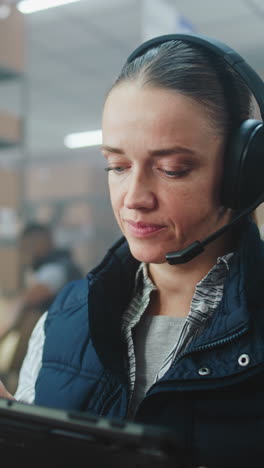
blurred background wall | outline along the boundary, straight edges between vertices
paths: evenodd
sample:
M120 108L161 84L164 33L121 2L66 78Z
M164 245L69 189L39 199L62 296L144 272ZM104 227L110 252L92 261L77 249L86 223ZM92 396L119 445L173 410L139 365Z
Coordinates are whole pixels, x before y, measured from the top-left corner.
M12 294L19 286L18 256L16 239L21 226L28 220L35 219L51 223L54 229L58 243L72 247L85 272L89 270L102 256L106 249L119 234L109 206L106 175L103 170L104 162L97 146L68 149L65 145L65 137L70 133L98 130L101 125L101 112L105 96L108 89L129 53L142 41L156 35L171 32L196 32L211 35L230 44L262 75L264 71L264 5L262 0L222 0L173 0L86 0L72 1L62 6L26 13L26 3L10 0L0 0L0 292ZM32 0L31 4L36 7L40 0ZM42 5L47 6L50 0L45 0Z
M48 9L49 0L43 0L38 12L34 10L40 0L32 0L31 4L12 0L0 0L0 297L15 297L21 286L21 274L18 243L19 232L28 221L35 220L50 224L55 234L57 244L71 248L84 273L88 271L101 259L110 245L120 234L112 214L108 196L107 177L98 144L70 147L68 134L92 131L100 131L102 106L107 92L129 53L142 41L156 35L177 32L195 32L209 35L227 43L238 51L257 71L260 75L264 76L264 0L123 0L88 0L70 1L66 4ZM264 210L262 204L257 211L258 222L264 235ZM31 6L32 11L25 9Z

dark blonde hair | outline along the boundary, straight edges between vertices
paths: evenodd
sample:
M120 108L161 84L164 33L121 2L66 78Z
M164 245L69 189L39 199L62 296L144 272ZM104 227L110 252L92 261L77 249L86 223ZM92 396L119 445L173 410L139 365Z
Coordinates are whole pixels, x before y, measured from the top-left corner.
M235 129L239 127L242 121L251 117L253 108L251 92L237 73L226 64L222 58L207 50L203 46L187 43L181 40L171 40L148 50L142 55L136 58L131 62L125 64L111 89L126 81L137 81L143 86L150 86L174 90L194 99L203 105L207 111L212 124L221 135L228 137Z

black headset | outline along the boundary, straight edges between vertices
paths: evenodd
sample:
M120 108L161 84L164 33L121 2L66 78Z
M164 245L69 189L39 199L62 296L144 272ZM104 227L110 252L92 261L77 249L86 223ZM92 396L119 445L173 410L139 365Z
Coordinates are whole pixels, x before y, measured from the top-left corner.
M221 200L224 206L236 210L243 210L254 204L254 208L264 201L264 126L261 120L247 119L240 126L231 137L227 147L227 152L224 169ZM262 120L264 121L264 83L260 77L255 71L240 55L227 45L217 40L201 35L177 34L170 34L153 38L143 43L130 54L127 60L127 64L131 62L136 58L144 54L148 50L161 44L173 40L179 40L199 45L212 52L217 56L221 57L227 64L237 72L254 96L259 107Z

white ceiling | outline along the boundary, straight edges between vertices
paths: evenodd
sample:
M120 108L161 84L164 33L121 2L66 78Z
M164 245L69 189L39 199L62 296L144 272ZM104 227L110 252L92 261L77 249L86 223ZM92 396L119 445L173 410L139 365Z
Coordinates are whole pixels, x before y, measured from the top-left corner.
M264 0L163 0L119 0L81 0L79 2L29 15L25 15L27 33L26 48L27 55L26 70L26 86L27 94L21 99L21 88L14 84L1 84L0 89L1 106L14 110L18 106L26 112L26 158L34 159L71 157L74 152L64 147L63 141L65 134L100 128L102 106L106 92L130 52L143 40L148 22L153 20L156 33L177 32L170 24L167 32L160 10L162 2L164 6L164 19L169 10L177 12L192 24L196 32L212 36L225 42L235 49L260 73L264 75ZM75 150L75 154L96 154L96 149ZM15 157L15 152L9 150L7 158ZM5 151L1 157L7 156Z

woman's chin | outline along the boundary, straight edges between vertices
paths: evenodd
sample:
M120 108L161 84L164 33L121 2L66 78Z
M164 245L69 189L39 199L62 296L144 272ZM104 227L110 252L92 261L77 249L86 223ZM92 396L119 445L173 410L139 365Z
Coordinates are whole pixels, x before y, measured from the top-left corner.
M158 253L156 248L155 251L148 250L147 248L143 249L144 248L131 248L131 246L130 245L130 250L133 257L140 262L149 263L154 263L158 264L165 263L166 261L166 254L163 250L159 252Z

